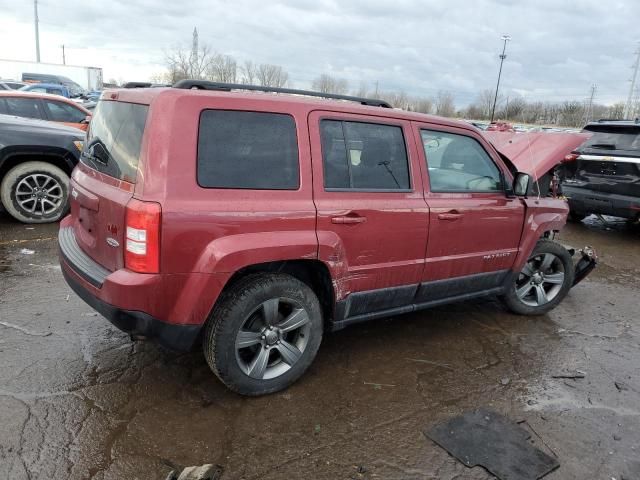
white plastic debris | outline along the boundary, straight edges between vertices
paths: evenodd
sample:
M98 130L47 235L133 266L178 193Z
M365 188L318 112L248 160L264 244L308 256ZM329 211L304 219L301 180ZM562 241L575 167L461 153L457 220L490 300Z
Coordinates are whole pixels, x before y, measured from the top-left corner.
M33 250L31 250L29 249L24 248L20 250L20 253L24 255L32 255L36 252Z

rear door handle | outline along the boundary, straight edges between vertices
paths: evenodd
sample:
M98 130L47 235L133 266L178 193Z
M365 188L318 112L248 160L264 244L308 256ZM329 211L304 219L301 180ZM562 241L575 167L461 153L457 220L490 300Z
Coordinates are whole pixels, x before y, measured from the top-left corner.
M331 222L335 224L356 224L363 223L366 221L366 217L358 216L337 216L335 217L331 217Z
M460 219L464 215L454 210L452 211L438 214L438 219L443 220L450 221L454 221Z

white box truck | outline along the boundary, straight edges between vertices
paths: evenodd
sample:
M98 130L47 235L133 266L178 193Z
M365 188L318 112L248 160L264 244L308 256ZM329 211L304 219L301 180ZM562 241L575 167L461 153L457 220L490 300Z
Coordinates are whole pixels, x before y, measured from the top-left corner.
M37 80L33 78L29 78L29 74L37 74L33 76L49 76L64 77L79 85L84 89L89 91L102 89L103 78L102 69L98 67L77 66L25 61L9 60L0 59L0 79L11 79L19 81L43 81L42 77ZM53 83L65 83L59 81Z

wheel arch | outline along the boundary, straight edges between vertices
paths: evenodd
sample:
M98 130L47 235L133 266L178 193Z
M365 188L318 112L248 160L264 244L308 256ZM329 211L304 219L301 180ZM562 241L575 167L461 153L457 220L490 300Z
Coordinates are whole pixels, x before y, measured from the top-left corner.
M0 150L0 181L6 174L10 170L17 165L31 161L39 161L49 163L59 168L70 176L75 164L72 154L63 148L52 147L48 148L18 147L11 147Z
M319 260L311 259L293 259L291 260L282 260L259 263L245 266L233 273L226 283L220 295L232 287L240 280L249 275L264 273L281 273L290 275L309 286L317 296L321 306L325 325L329 324L333 319L335 303L335 295L331 275L328 266Z

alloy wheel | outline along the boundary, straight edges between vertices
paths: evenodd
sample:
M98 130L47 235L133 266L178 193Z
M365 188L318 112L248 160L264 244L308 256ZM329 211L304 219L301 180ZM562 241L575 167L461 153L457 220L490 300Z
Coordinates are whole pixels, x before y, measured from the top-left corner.
M311 322L307 311L297 302L291 299L281 297L270 299L262 303L250 314L246 318L236 336L235 346L238 365L245 374L255 379L264 380L276 378L289 370L296 364L303 354L308 344L311 330Z
M19 181L15 190L15 200L22 210L32 215L44 217L55 213L60 207L64 201L64 194L63 187L57 179L45 173L33 173L26 176Z
M552 301L558 295L562 288L565 280L565 275L564 266L560 258L551 253L543 253L534 256L529 259L520 273L516 282L515 288L517 297L525 304L531 306L542 306Z

